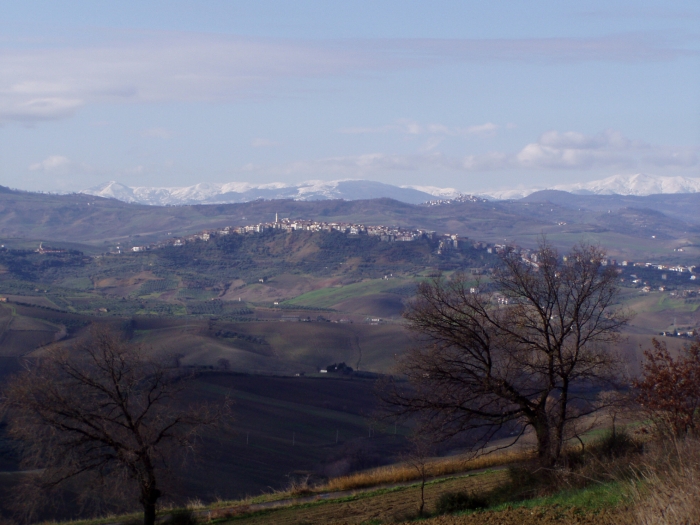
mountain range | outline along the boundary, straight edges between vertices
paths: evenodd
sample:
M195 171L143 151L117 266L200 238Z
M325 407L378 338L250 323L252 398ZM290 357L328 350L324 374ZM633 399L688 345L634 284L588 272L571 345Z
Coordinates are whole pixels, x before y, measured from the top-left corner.
M81 193L108 198L112 198L125 202L152 205L177 205L239 203L257 200L287 199L310 201L334 199L355 200L378 198L390 198L406 203L417 204L436 199L451 199L470 192L461 192L453 188L443 188L432 186L399 186L366 180L343 180L327 181L313 180L296 184L278 183L256 184L244 182L218 183L204 183L183 187L132 187L113 181L85 190ZM628 175L617 175L604 179L583 183L565 184L543 187L498 190L479 193L475 195L493 200L506 200L523 198L537 191L552 189L583 195L609 195L642 196L658 194L700 193L700 178L654 176L647 174Z
M418 204L436 198L422 188L402 187L366 180L344 180L326 181L313 180L295 184L276 183L258 184L243 182L221 183L202 183L185 187L132 187L113 181L88 189L81 193L115 199L126 202L153 205L175 205L240 203L258 200L290 199L302 201L311 201L335 199L352 200L360 200L378 198L391 198L405 203ZM443 198L456 197L460 192L452 189L431 188L438 194L442 191Z

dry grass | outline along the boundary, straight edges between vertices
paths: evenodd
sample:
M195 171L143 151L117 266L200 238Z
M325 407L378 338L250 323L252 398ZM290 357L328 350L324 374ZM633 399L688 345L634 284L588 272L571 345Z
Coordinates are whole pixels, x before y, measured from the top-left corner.
M327 492L344 491L419 480L420 474L416 468L407 464L400 463L384 467L374 469L332 479L325 484L315 488L314 492ZM432 478L475 470L516 463L533 459L533 451L505 451L500 453L487 454L477 457L458 456L433 460L427 463L427 477Z
M242 515L227 523L231 525L288 525L313 524L356 525L374 523L388 524L403 520L409 516L415 516L420 502L420 488L415 485L361 494L330 500L321 500ZM496 471L461 477L456 477L445 481L430 483L425 487L426 508L432 510L443 493L448 492L488 492L506 481L508 477L507 471Z
M635 514L632 522L642 525L689 525L700 524L700 440L688 438L684 441L653 445L645 455L644 462L640 467L635 482L631 485Z

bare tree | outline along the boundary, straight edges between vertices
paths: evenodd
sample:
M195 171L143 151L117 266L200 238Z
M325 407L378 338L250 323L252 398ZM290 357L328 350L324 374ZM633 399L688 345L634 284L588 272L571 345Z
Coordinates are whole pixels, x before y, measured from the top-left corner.
M577 246L565 258L543 240L534 258L526 259L512 251L506 252L488 287L469 282L466 276L459 274L448 280L438 277L419 286L417 297L404 314L419 343L399 362L399 370L409 379L408 384L393 380L385 397L394 413L407 416L418 414L430 424L432 431L444 436L466 435L475 448L483 448L495 437L506 434L512 437L506 446L513 445L530 427L536 433L539 460L550 465L558 462L569 423L600 408L593 402L596 388L619 377L621 361L611 346L628 317L617 305L616 271L602 264L604 255L598 247Z
M429 464L431 452L433 451L433 444L430 440L429 433L423 432L419 428L409 437L410 447L403 457L404 461L416 471L420 480L420 503L418 511L418 516L423 516L425 505L425 497L424 490L429 474Z
M161 495L161 473L175 454L192 447L200 430L221 421L228 413L228 402L217 406L201 405L187 407L181 395L187 383L177 370L147 356L141 348L125 341L115 333L103 328L93 328L88 339L68 349L51 350L10 381L3 393L3 405L8 414L10 435L26 443L24 462L25 467L40 472L34 481L43 489L51 490L76 481L88 488L104 486L117 480L124 480L137 489L144 512L144 525L153 525L156 517L156 505Z
M219 358L217 361L217 368L220 370L227 371L231 369L231 367L230 360L226 358Z

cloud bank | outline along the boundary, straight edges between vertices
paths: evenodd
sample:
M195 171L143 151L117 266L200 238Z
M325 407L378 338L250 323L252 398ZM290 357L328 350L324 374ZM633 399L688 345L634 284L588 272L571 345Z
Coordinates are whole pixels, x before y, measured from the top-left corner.
M47 42L44 47L24 48L6 40L0 47L0 122L15 121L29 123L70 117L84 105L100 103L141 103L183 101L225 102L272 95L279 83L295 79L325 78L342 75L412 68L423 68L450 62L486 62L491 61L557 63L572 63L590 61L638 62L651 61L669 61L683 56L696 55L697 51L650 36L632 34L593 38L481 39L394 39L319 41L260 39L190 33L146 32L126 32L110 36L112 40L93 43L78 42L72 45ZM467 130L454 133L484 133L492 130Z
M483 124L473 125L465 127L452 127L436 123L424 125L408 119L400 119L396 123L375 127L353 127L340 129L340 133L349 134L401 133L399 134L418 135L471 136L479 135L482 136L491 136L495 134L500 127L499 125L489 122Z
M52 155L43 160L43 161L31 164L28 168L29 171L46 171L44 172L54 171L61 168L64 168L72 164L70 160L66 157L58 155Z
M242 171L291 176L312 176L322 174L335 177L376 177L391 172L406 172L423 171L427 173L442 171L473 173L510 170L523 171L553 171L572 170L583 171L599 169L643 169L650 166L661 168L692 168L699 165L698 151L690 148L674 148L666 146L657 146L628 138L617 130L608 130L595 134L586 134L573 131L561 132L553 130L544 133L535 141L524 145L520 150L512 152L496 151L459 157L446 155L432 147L424 147L414 154L393 154L377 152L351 156L338 156L306 161L301 161L275 166L247 164ZM361 133L374 133L397 132L410 134L429 133L429 126L422 126L408 121L400 124L376 128L356 128L344 132Z

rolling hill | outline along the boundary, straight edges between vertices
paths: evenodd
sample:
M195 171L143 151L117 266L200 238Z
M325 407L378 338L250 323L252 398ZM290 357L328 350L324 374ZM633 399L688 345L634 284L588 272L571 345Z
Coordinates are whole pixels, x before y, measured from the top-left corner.
M84 243L107 248L118 243L128 246L225 226L240 226L273 220L276 213L283 217L428 229L442 233L452 233L487 242L513 242L532 247L543 233L566 249L578 241L599 242L617 256L638 257L648 249L672 251L674 247L695 245L700 235L700 194L653 195L644 197L580 195L556 191L537 192L519 201L485 202L449 202L435 206L409 204L389 199L304 201L286 200L256 201L238 204L170 206L149 206L79 194L57 195L13 191L5 188L0 194L0 238L7 244L15 247L30 240L70 243ZM633 211L620 212L626 220L610 220L608 214L624 209ZM644 221L630 219L630 214L646 214ZM654 247L649 246L652 235L658 236ZM659 212L653 217L641 209Z

